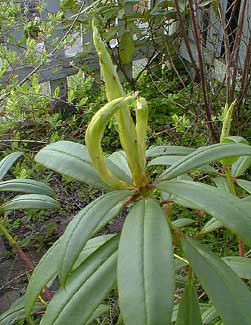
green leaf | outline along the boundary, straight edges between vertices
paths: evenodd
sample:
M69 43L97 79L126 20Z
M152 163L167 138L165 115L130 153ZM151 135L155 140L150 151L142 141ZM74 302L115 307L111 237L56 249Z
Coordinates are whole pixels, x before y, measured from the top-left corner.
M219 159L235 156L251 156L251 147L244 144L240 144L224 143L222 144L216 144L205 147L201 147L192 153L184 157L176 163L167 169L159 178L161 181L164 180L172 179L189 171L190 170L195 169L199 167L214 161L221 160Z
M107 234L109 235L104 235L92 238L93 239L89 239L80 254L75 264L74 265L73 269L75 269L90 255L97 250L97 249L108 241L116 235L114 234Z
M2 180L7 173L8 171L19 157L22 155L22 152L15 152L13 153L12 153L7 156L0 161L0 180Z
M135 46L134 45L133 34L130 32L127 31L122 34L119 45L119 55L121 60L123 64L127 65L131 63L133 58Z
M26 304L25 308L27 317L31 311L31 310L42 290L48 283L50 281L57 275L58 271L58 267L60 256L60 249L61 251L60 242L59 238L49 249L44 255L39 262L34 271L29 282L26 292ZM107 235L99 236L89 240L86 244L74 266L74 270L78 268L87 258L108 241L116 235L110 234L112 235Z
M218 229L224 226L222 222L213 217L213 218L210 219L203 227L200 232L200 234L204 234Z
M157 157L153 159L149 162L147 166L164 165L172 165L177 162L185 156L175 155L171 155L169 156L163 156Z
M85 146L78 143L67 141L60 141L48 145L39 151L35 158L36 161L49 168L57 172L66 176L69 176L78 181L86 183L90 185L102 188L107 188L107 185L101 180L92 164L87 150Z
M250 194L251 194L251 181L248 181L240 179L236 179L236 183L242 188Z
M172 155L185 156L195 151L195 150L196 149L187 147L179 146L174 146L169 145L165 146L158 146L150 147L146 152L146 157L150 158L151 157L166 156L166 155L170 156Z
M94 312L112 288L114 284L116 275L117 250L118 242L118 237L113 237L85 260L77 269L73 271L67 280L64 287L60 288L51 301L48 306L45 314L40 324L45 325L51 324L55 325L70 324L86 324Z
M240 136L226 136L228 137L224 137L223 142L226 143L240 143L247 144L248 146L248 141L242 137ZM232 157L225 159L221 160L221 162L223 165L225 164L230 166L234 164L238 159L238 157ZM248 158L246 157L240 157L243 158Z
M8 310L0 315L0 325L12 325L17 324L17 321L24 319L25 319L25 313L24 306L25 296L22 296L15 301ZM34 312L40 309L42 309L42 305L41 304L37 304L32 310L32 312Z
M113 153L107 157L106 162L108 166L117 177L121 179L130 184L132 184L132 179L131 172L128 165L124 151L118 151Z
M172 223L175 227L180 228L185 227L194 223L195 223L195 220L194 220L187 218L182 218L172 221Z
M155 158L148 163L148 166L163 165L172 165L178 163L178 161L179 161L184 158L184 156L180 156L176 155L178 156L162 156ZM215 169L209 165L206 165L198 167L199 170L209 173L213 173L214 174L218 172Z
M56 276L58 269L59 258L60 248L61 250L60 243L60 239L55 242L43 256L40 260L33 273L28 284L25 297L25 312L27 317L29 317L33 307L38 297L43 289L48 283L51 280Z
M123 227L119 246L118 269L118 283L120 307L125 324L149 325L154 324L163 325L170 324L171 320L175 282L175 267L173 255L172 238L164 213L160 206L154 201L150 199L138 201L127 217Z
M242 176L249 167L250 167L251 163L251 157L247 156L242 156L244 157L240 157L232 164L231 168L231 172L232 176L237 177Z
M246 279L251 279L251 258L244 257L238 256L228 256L222 258L225 263L241 278Z
M55 192L51 189L51 187L46 184L45 183L29 179L14 179L12 180L4 181L0 182L0 192L6 191L11 192L21 192L35 194L43 194L49 196L55 196Z
M246 325L250 325L251 315L251 294L247 287L231 269L218 257L211 251L196 241L189 238L181 240L182 247L186 257L191 263L193 270L201 283L222 319L225 325L235 325L239 324Z
M93 325L93 321L97 318L110 311L110 307L108 305L102 304L100 305L99 305L97 309L94 312L87 322L86 324L89 325Z
M225 138L224 136L224 141L227 142L237 143L248 144L248 141L244 138L240 136L226 136Z
M77 1L75 0L62 0L61 3L62 9L70 9L74 7L75 5L76 7Z
M81 252L86 243L91 237L101 222L103 225L103 219L107 220L106 215L112 211L116 212L112 216L112 217L116 217L117 211L114 207L127 197L132 194L128 191L125 190L121 191L115 191L104 195L95 200L90 204L80 211L74 218L67 227L65 231L61 245L61 255L59 269L59 279L63 284L71 271Z
M18 210L31 209L47 209L58 208L59 206L58 202L49 196L36 194L29 194L25 195L20 195L0 206L0 209L6 211L11 210L15 210L20 209Z
M118 32L120 32L121 28L121 26L111 26L106 32L102 33L102 38L107 42L108 42L113 39L116 39Z
M191 281L190 281L186 283L185 289L182 298L179 304L177 319L175 324L178 325L202 325L202 322L200 310L199 303L196 291L195 290Z
M219 177L212 178L212 180L219 189L229 192L229 190L226 178L224 177L217 176Z
M218 189L212 186L197 182L177 180L178 181L173 180L159 183L156 187L160 190L168 192L186 201L191 205L195 204L198 208L205 211L213 216L236 234L248 243L251 243L251 228L250 207L237 197L227 192Z
M218 317L218 315L217 311L216 311L214 306L212 306L208 308L203 312L202 316L202 320L204 325L208 325Z

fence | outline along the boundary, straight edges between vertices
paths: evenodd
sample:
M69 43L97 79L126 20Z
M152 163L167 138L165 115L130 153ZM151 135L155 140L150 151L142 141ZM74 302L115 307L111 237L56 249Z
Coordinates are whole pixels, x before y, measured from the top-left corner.
M2 83L7 82L11 75L15 74L18 78L20 84L28 80L33 73L38 73L41 83L46 82L50 83L51 94L57 86L60 90L60 95L66 94L67 82L67 77L75 74L79 71L75 66L83 66L90 72L94 72L99 73L99 68L98 59L94 49L84 58L78 58L81 56L76 56L76 50L81 53L81 49L88 43L92 42L92 30L88 30L84 33L80 33L77 38L76 43L73 47L56 51L53 49L48 49L48 44L38 44L38 51L45 48L53 53L53 57L49 62L44 65L32 66L33 65L19 66L15 66L15 68L10 68L4 76ZM24 39L24 31L20 29L21 30L13 30L14 40L11 45L8 45L8 48L16 51L21 58L26 50L25 44L20 45L20 40ZM39 19L48 20L48 13L55 14L60 10L60 0L45 0L46 10ZM14 2L23 6L28 9L27 14L29 19L34 20L40 14L36 12L36 6L34 6L34 0L20 0ZM151 55L152 51L149 47L142 47L135 50L134 59L135 60L143 59ZM52 36L51 39L58 38L58 43L61 43L65 38L65 31L58 29ZM125 9L128 13L133 10L133 5L127 3ZM80 12L84 12L86 7L94 2L87 0ZM126 71L130 74L132 70L132 64L126 66Z
M94 51L84 58L79 59L73 49L63 49L54 53L54 57L50 62L44 65L34 66L18 66L14 69L10 68L3 78L5 83L13 73L18 76L20 83L29 79L29 76L35 72L39 74L40 78L40 82L49 82L52 93L56 87L59 87L61 94L65 94L67 86L67 77L73 75L77 72L76 66L80 65L88 68L88 71L99 72L98 59ZM224 58L225 53L224 44L224 26L220 23L220 19L217 15L214 6L202 5L195 9L195 13L199 15L200 31L200 35L203 45L203 50L207 64L211 65L211 75L220 80L224 80L225 75ZM243 19L243 30L238 48L239 53L238 62L238 67L241 71L247 63L246 58L250 56L251 48L251 39L250 35L251 26L250 22L251 16L251 4L246 0L237 1L235 0L221 0L222 14L227 16L226 22L231 21L226 32L232 49L238 35L238 29ZM16 50L21 57L25 50L25 45L22 47L18 46L25 33L22 29L13 31L15 41L8 47ZM45 12L41 18L47 21L48 17L48 13L56 13L60 8L60 0L45 0L46 6ZM198 55L191 23L187 35L188 35L189 44L194 61L198 62ZM149 46L144 46L135 50L134 60L148 58L152 55L153 51ZM16 0L15 3L22 3L25 7L29 8L28 13L33 20L37 14L34 6L35 0ZM77 41L80 52L84 45L92 41L91 29L85 33L81 33ZM191 61L187 47L183 40L181 44L180 53L182 57L189 61ZM58 38L60 43L65 37L63 30L57 30L51 38ZM126 7L127 12L133 12L133 5L128 3ZM132 65L126 67L128 74L131 74ZM82 10L83 12L89 3L95 3L88 0ZM231 11L232 6L237 3L235 11ZM243 6L245 6L244 16L241 14ZM148 6L153 6L153 1L149 1ZM228 17L230 12L232 12L233 17ZM48 50L47 44L42 44L41 47L45 46Z

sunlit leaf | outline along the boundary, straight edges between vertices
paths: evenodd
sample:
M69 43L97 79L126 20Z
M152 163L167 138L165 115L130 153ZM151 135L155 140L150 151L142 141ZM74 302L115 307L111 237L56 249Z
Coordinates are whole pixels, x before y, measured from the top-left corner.
M119 54L120 58L123 63L123 64L127 65L131 63L133 58L134 52L134 48L135 48L134 44L133 35L131 32L125 31L122 35L120 40L119 47Z

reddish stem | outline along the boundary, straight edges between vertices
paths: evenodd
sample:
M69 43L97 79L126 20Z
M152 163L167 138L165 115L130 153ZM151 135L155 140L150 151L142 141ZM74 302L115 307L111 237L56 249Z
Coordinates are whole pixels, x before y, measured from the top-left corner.
M243 241L239 239L238 242L239 252L239 256L244 257L245 253L244 248L244 242Z
M35 268L32 261L31 260L24 252L20 246L16 243L11 243L12 246L15 250L19 257L23 260L25 264L30 270L30 271L34 271ZM45 286L44 290L46 298L50 301L52 299L53 295L50 289L46 286Z

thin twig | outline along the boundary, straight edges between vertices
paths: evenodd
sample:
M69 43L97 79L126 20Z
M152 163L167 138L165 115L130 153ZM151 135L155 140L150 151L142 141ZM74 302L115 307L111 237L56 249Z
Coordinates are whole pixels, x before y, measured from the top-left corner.
M199 32L198 18L197 15L198 7L197 0L194 0L194 4L192 0L188 0L189 5L190 9L192 24L192 29L194 38L196 45L198 57L199 66L200 72L200 76L203 94L204 100L204 106L207 119L208 123L207 125L209 133L209 140L211 143L214 142L214 132L212 124L211 114L212 108L211 102L209 97L207 81L206 68L203 52L201 44L201 38ZM195 3L195 7L194 9L194 5Z

